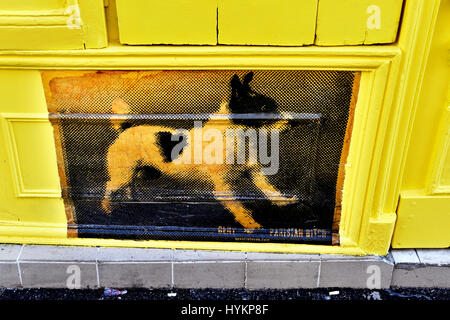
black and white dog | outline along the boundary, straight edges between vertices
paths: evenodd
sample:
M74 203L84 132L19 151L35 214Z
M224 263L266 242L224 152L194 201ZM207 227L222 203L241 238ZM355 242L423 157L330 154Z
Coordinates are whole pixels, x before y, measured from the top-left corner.
M255 220L251 210L246 207L241 201L233 196L233 186L227 177L235 171L245 171L256 188L272 203L279 208L296 202L296 198L285 196L271 184L261 169L262 165L257 161L246 161L242 163L230 163L226 161L195 161L196 153L205 151L206 146L198 150L192 147L199 127L183 131L183 143L172 137L180 137L180 131L172 128L159 125L142 125L128 126L123 121L122 125L115 124L115 128L120 130L120 134L113 144L109 147L107 155L107 167L109 175L102 207L108 213L112 211L111 200L112 193L129 185L138 166L150 167L166 175L180 179L198 179L209 182L213 188L212 192L217 200L233 215L235 220L245 228L261 228L262 224ZM253 91L249 85L254 75L250 71L242 80L235 74L230 81L231 89L231 97L229 101L221 104L220 110L203 123L200 129L204 132L210 132L225 137L229 129L245 131L265 129L270 130L284 130L288 127L285 115L279 112L276 102L268 97ZM131 108L120 98L114 101L113 108L118 113L127 114ZM219 153L226 154L230 151L223 143L219 148L215 147L214 158ZM221 119L220 124L215 120ZM239 139L245 139L242 135ZM174 152L177 147L179 151Z

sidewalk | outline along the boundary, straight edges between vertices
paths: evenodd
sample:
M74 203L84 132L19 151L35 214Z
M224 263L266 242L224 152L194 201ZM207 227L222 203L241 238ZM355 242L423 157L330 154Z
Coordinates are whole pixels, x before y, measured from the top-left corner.
M116 248L44 246L26 245L0 245L0 287L17 288L100 288L104 287L123 288L223 288L270 289L311 288L366 288L373 289L403 287L450 287L450 249L392 250L387 257L304 254L289 254L158 249Z

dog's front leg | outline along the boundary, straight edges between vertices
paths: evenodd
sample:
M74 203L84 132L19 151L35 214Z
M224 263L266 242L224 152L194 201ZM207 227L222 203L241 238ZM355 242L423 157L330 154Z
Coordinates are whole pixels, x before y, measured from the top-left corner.
M102 206L106 213L111 213L111 199L112 193L126 186L131 182L137 159L143 158L142 157L138 150L134 150L133 146L136 144L130 137L135 137L129 134L131 133L126 131L110 146L107 155L107 167L109 179L106 184L105 196L102 202ZM129 186L125 191L125 196L130 197L131 193Z
M266 176L260 171L255 169L256 170L252 170L252 179L255 185L263 192L266 197L279 206L284 206L289 204L297 200L296 196L289 198L284 196L281 192L271 185Z

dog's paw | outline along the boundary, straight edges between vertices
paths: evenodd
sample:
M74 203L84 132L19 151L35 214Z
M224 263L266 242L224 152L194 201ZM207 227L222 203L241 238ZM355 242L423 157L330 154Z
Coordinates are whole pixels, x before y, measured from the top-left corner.
M296 195L295 195L291 197L286 197L280 194L274 202L277 206L285 206L293 203L297 201L298 199Z
M111 212L111 201L108 199L104 199L101 204L104 211L108 214L112 213Z

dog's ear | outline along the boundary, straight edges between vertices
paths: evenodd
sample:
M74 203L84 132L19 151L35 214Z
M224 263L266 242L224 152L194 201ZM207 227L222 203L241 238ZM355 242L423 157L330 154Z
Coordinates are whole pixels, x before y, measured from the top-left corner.
M238 96L242 89L242 84L237 74L236 74L232 77L231 81L232 95L234 96Z
M112 104L112 112L115 114L126 114L130 112L130 106L121 98L119 97L115 99Z
M254 73L252 72L247 73L244 77L243 82L244 87L245 86L248 86L249 88L249 84L253 78Z
M233 90L237 90L241 88L242 86L241 82L237 74L236 74L232 77L231 82L231 86Z
M114 100L112 104L112 113L115 114L121 114L121 115L129 113L131 108L130 107L123 99L119 97ZM130 123L125 122L124 118L119 120L113 122L113 128L118 131L122 131L130 127Z

